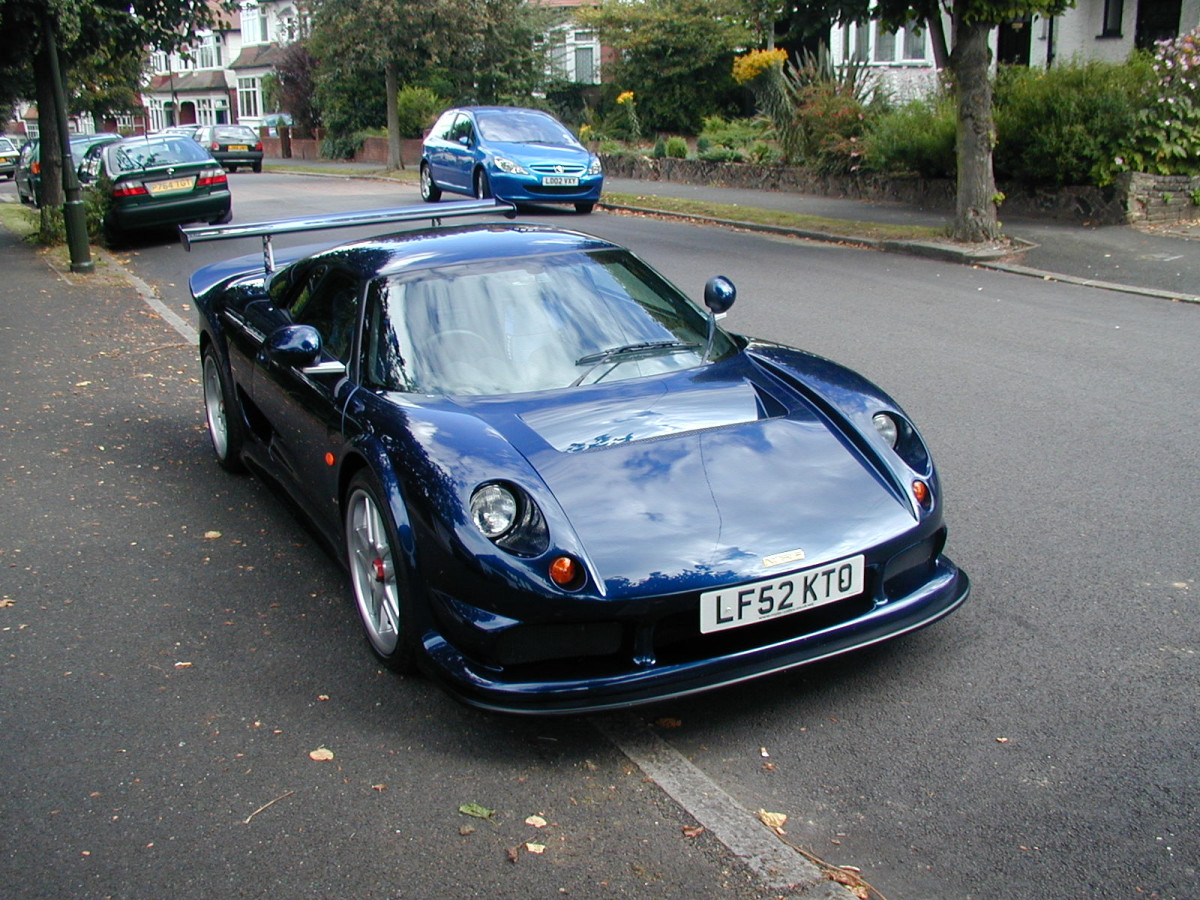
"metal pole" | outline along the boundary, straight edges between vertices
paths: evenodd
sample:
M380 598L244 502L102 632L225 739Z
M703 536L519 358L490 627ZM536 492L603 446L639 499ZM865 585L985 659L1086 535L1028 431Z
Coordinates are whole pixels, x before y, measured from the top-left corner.
M90 255L86 221L80 187L71 152L67 112L66 96L54 33L54 22L48 13L43 26L46 51L49 57L50 71L56 108L56 124L60 139L62 155L62 176L65 201L63 209L64 222L70 258L71 272L88 273L94 270L94 264Z

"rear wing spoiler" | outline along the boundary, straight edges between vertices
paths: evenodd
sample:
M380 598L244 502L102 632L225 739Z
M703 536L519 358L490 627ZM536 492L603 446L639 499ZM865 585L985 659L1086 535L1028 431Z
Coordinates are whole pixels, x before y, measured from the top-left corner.
M435 227L440 225L442 219L494 213L502 214L507 218L515 218L517 211L515 204L496 200L474 200L466 201L295 217L264 222L229 225L178 227L184 250L189 252L193 243L249 237L262 237L264 268L269 275L275 268L271 241L272 235L427 220Z

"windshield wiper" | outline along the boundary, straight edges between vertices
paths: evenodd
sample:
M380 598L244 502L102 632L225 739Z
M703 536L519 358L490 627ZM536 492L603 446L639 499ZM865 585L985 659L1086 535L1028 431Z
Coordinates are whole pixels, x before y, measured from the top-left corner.
M590 366L571 386L578 386L596 368L604 363L693 350L698 349L698 344L674 340L655 341L634 343L611 348L581 357L576 361L575 366Z

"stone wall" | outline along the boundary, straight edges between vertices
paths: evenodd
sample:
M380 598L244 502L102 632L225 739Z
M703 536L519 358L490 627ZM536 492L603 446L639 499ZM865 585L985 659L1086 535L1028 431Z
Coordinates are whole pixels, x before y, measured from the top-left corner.
M718 186L784 191L856 199L899 202L931 210L954 211L955 187L953 180L912 177L888 177L871 174L851 176L822 176L794 167L711 162L670 158L658 159L621 155L603 156L604 172L610 176ZM1200 177L1132 175L1123 176L1107 188L1084 186L1053 189L1014 185L1000 185L1005 197L1000 216L1039 218L1096 225L1173 222L1200 218L1200 208L1193 198L1200 198Z

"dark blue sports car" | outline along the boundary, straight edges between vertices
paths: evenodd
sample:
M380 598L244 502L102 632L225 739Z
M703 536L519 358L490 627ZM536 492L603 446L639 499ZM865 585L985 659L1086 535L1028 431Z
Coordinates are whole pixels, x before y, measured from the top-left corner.
M884 393L851 370L802 351L725 332L715 322L734 300L733 285L718 276L705 289L706 312L621 246L573 230L507 222L444 226L439 219L499 208L472 202L255 225L182 229L187 242L438 216L440 225L326 248L242 258L198 270L190 282L199 317L205 408L216 459L230 471L248 466L283 485L346 562L358 610L373 653L398 671L419 665L472 705L507 711L545 713L620 707L730 684L858 648L931 624L965 601L969 579L942 554L946 538L938 479L927 448L904 412Z

